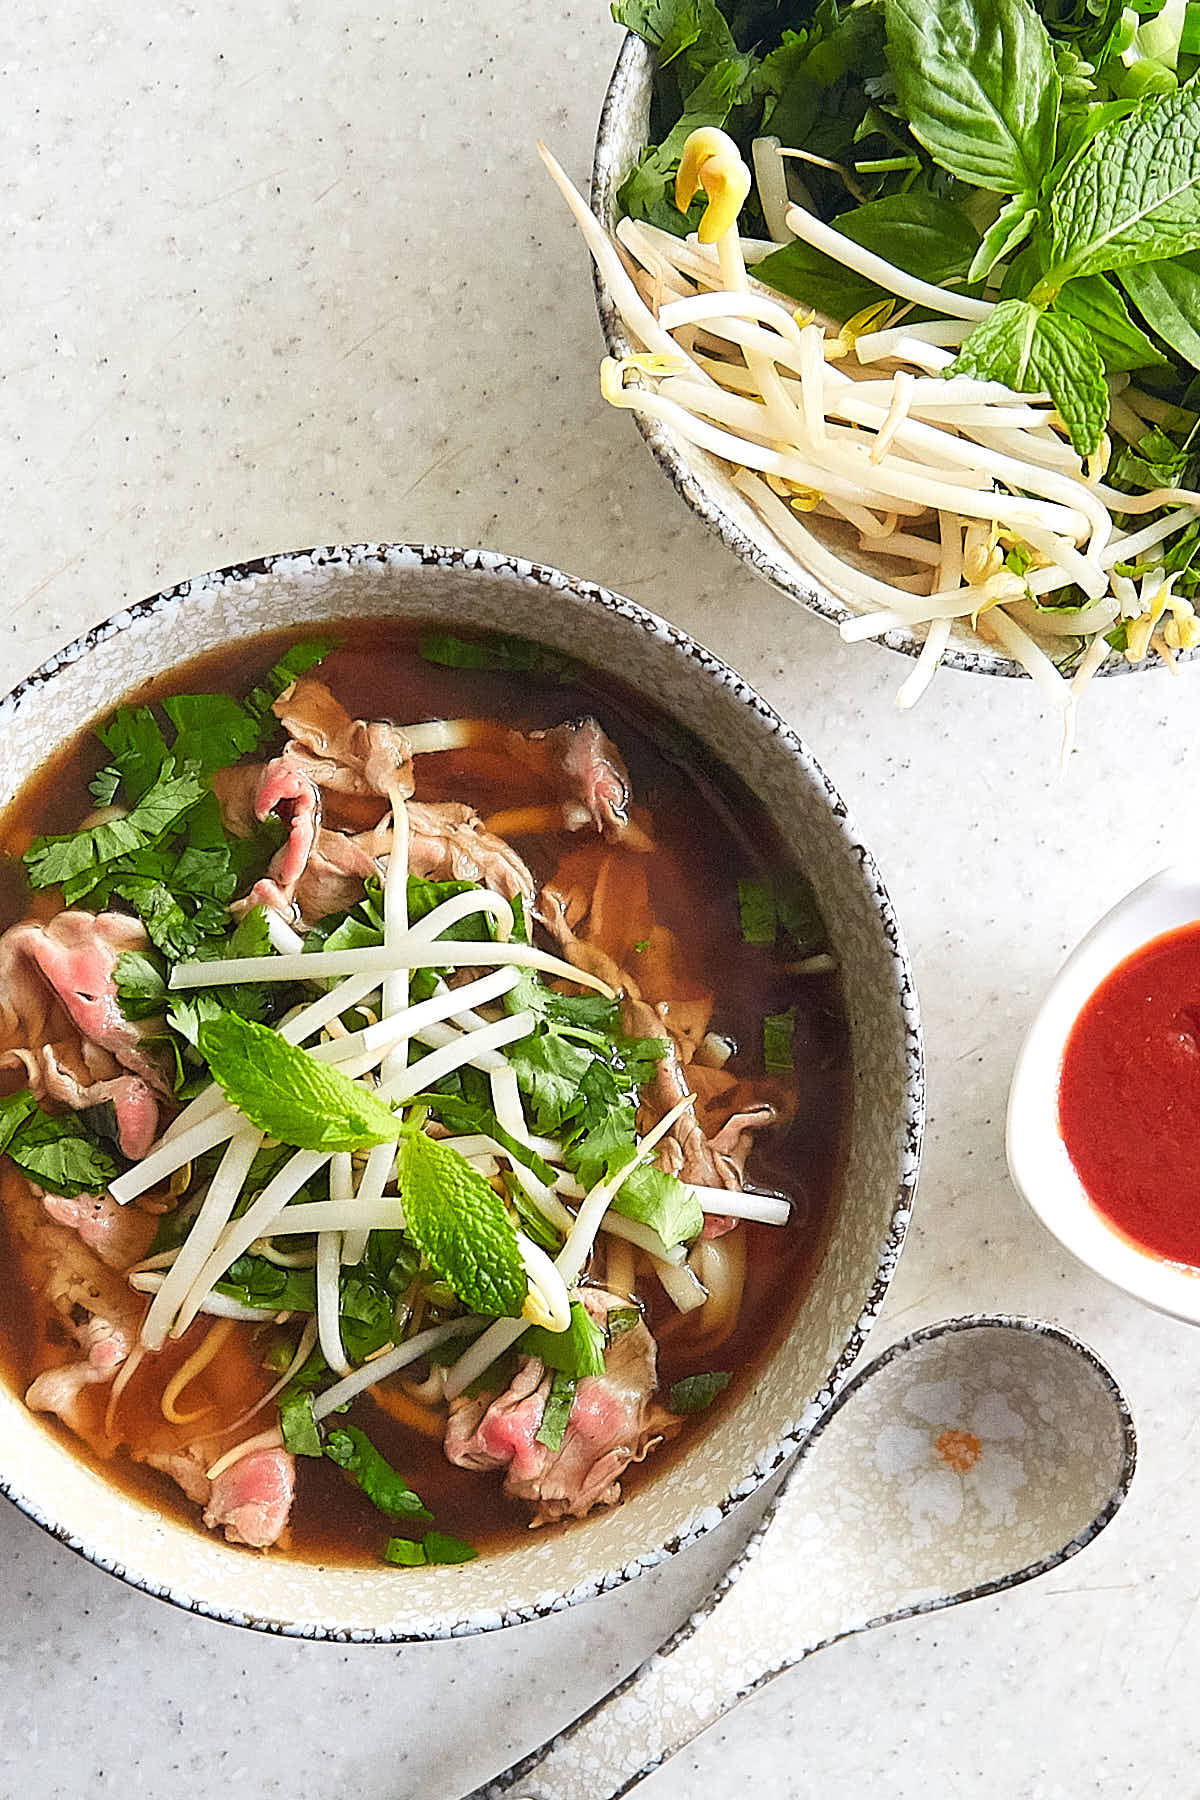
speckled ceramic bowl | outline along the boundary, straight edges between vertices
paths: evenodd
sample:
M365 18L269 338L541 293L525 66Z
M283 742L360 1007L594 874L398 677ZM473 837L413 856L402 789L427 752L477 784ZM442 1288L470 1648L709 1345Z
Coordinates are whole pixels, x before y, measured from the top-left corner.
M564 1533L546 1533L472 1564L425 1570L323 1568L240 1551L106 1485L7 1390L0 1391L0 1486L26 1513L67 1544L134 1585L198 1612L263 1630L336 1639L387 1641L476 1632L559 1609L632 1577L712 1526L795 1446L848 1371L885 1293L902 1241L916 1180L923 1116L922 1049L912 973L886 891L841 802L803 743L735 673L683 634L625 599L548 569L481 551L373 545L277 557L194 580L130 608L60 653L0 703L0 788L9 795L57 745L138 683L211 648L281 626L376 617L439 618L460 627L522 633L622 676L647 698L688 725L758 794L815 883L844 974L854 1075L852 1139L830 1242L794 1326L753 1387L684 1458L622 1505Z
M867 602L857 608L838 598L776 540L730 482L721 461L680 438L664 424L635 415L635 422L660 466L695 514L755 573L815 613L837 625L875 607ZM619 217L617 196L620 185L646 146L653 77L653 52L635 33L627 34L605 97L595 148L591 195L593 210L611 232ZM957 624L941 665L982 674L1026 678L1026 671L1017 662L989 647L964 624ZM596 281L598 307L609 353L618 358L632 349L604 283ZM869 560L858 551L853 534L813 515L805 521L809 529L822 535L845 561L869 569ZM917 656L924 642L924 632L899 627L876 640L906 655ZM1102 668L1104 675L1132 671L1134 666L1114 654ZM886 574L878 565L871 573Z

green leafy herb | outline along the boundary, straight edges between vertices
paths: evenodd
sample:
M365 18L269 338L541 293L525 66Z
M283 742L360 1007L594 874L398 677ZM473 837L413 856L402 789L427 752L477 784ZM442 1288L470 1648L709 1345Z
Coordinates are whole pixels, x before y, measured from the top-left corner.
M790 1008L781 1014L767 1015L763 1021L763 1042L764 1068L768 1074L787 1073L794 1069L793 1044L795 1025L795 1008Z
M705 1410L728 1385L731 1378L730 1372L704 1372L685 1377L673 1384L670 1390L669 1400L670 1410L677 1414L689 1414Z
M520 1345L522 1352L538 1357L549 1369L573 1378L604 1375L606 1332L579 1301L572 1301L570 1324L565 1332L552 1332L542 1327L531 1327L523 1334Z
M668 1248L693 1240L701 1233L704 1220L703 1212L691 1188L666 1171L648 1163L638 1166L625 1180L612 1201L613 1210L655 1231Z
M1140 262L1124 267L1121 276L1122 285L1140 314L1177 354L1195 369L1200 369L1200 252L1194 252L1169 260ZM1064 300L1080 283L1072 283L1064 291Z
M299 642L292 646L245 699L245 711L257 723L258 737L256 747L260 748L271 740L278 730L278 724L271 710L274 703L297 678L325 659L336 646L336 639L318 638Z
M72 834L36 838L23 859L30 884L38 888L76 882L76 899L98 881L107 867L117 859L148 846L180 821L204 794L206 786L195 771L176 775L170 763L126 816Z
M577 1381L574 1376L559 1372L554 1375L535 1440L556 1454L563 1446L577 1389Z
M1027 0L937 0L885 0L888 55L901 108L914 134L940 166L963 182L1001 194L1035 195L1054 157L1061 85L1050 40L1043 23Z
M315 1311L315 1277L312 1269L287 1269L262 1256L247 1253L235 1260L216 1285L219 1290L246 1306L266 1311L311 1313Z
M1146 101L1135 111L1100 128L1066 171L1050 196L1050 267L1032 296L1036 300L1052 297L1070 279L1172 257L1200 246L1200 88L1194 84Z
M325 1454L349 1475L377 1509L391 1517L433 1518L419 1496L378 1450L366 1435L356 1427L345 1425L328 1432L325 1442Z
M520 1317L529 1288L514 1228L501 1198L459 1153L418 1131L405 1137L400 1153L399 1185L404 1201L407 1233L429 1263L473 1311L492 1316Z
M118 1173L121 1166L76 1113L54 1116L42 1110L27 1090L0 1100L0 1147L24 1174L47 1191L67 1197L102 1193Z
M462 1539L435 1531L429 1531L422 1542L397 1537L389 1540L384 1552L385 1561L398 1566L416 1566L461 1563L473 1560L478 1556L478 1551Z
M396 1139L402 1128L400 1117L368 1090L352 1082L335 1067L321 1063L304 1050L290 1044L271 1029L228 1012L201 1025L197 1044L212 1074L231 1103L258 1128L285 1143L311 1151L351 1151Z
M1185 485L1196 452L1180 445L1158 428L1149 428L1134 446L1126 446L1116 460L1111 471L1111 480L1118 486L1128 490L1139 489L1147 491Z
M1145 368L1166 366L1167 360L1130 316L1118 289L1101 274L1074 279L1062 289L1054 310L1060 315L1065 313L1080 321L1089 331L1108 373L1127 372Z
M775 943L777 929L777 918L775 898L772 884L757 878L743 877L738 880L738 891L742 936L747 944L766 945Z
M1108 414L1108 393L1101 356L1085 325L1070 316L1044 312L1028 301L1016 299L1000 302L989 317L973 328L947 373L1000 381L1020 392L1048 391L1079 455L1089 456L1097 449Z
M499 635L470 640L439 632L425 632L419 640L419 652L424 660L446 667L507 673L544 675L560 679L570 678L578 667L570 657L523 638Z
M604 1321L606 1334L611 1344L630 1330L635 1329L642 1319L642 1314L636 1306L610 1308Z
M920 191L890 195L838 214L830 222L844 237L923 279L947 285L964 283L979 246L979 235L961 209L948 200ZM772 252L755 266L754 276L811 308L840 321L887 295L883 288L798 239Z
M311 1457L322 1457L323 1448L313 1409L313 1397L310 1392L297 1390L283 1393L279 1403L280 1428L285 1447L294 1454Z
M776 876L774 885L777 910L780 922L790 938L798 955L804 957L818 950L828 937L812 883L796 870Z

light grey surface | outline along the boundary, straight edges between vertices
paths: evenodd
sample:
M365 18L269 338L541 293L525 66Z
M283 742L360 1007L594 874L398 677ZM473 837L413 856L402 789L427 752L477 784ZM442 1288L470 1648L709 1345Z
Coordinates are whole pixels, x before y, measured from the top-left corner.
M594 386L600 347L585 257L531 150L541 132L581 180L618 35L601 2L559 10L519 0L470 9L330 3L133 10L106 0L65 0L58 8L9 8L0 24L4 109L0 346L6 604L0 615L5 678L22 674L65 637L163 583L257 552L380 535L491 543L603 580L675 619L740 667L800 727L847 798L880 859L918 959L930 1054L932 1127L915 1227L873 1348L932 1317L972 1308L1038 1312L1075 1328L1111 1362L1137 1413L1143 1452L1131 1499L1100 1543L1058 1574L1006 1597L836 1646L768 1688L647 1785L648 1800L740 1792L753 1776L756 1800L945 1794L1051 1800L1194 1791L1200 1615L1191 1470L1200 1379L1195 1330L1145 1312L1067 1262L1009 1187L1001 1128L1007 1074L1033 999L1071 940L1129 885L1194 844L1200 806L1192 765L1198 675L1148 675L1093 688L1068 776L1029 686L947 675L908 717L890 704L907 664L874 646L844 648L828 628L747 577L678 502L626 419L604 409ZM79 1563L7 1507L0 1515L0 1791L44 1800L97 1795L319 1794L328 1800L450 1800L581 1706L688 1609L718 1551L715 1541L629 1592L510 1635L395 1651L268 1643L171 1613Z

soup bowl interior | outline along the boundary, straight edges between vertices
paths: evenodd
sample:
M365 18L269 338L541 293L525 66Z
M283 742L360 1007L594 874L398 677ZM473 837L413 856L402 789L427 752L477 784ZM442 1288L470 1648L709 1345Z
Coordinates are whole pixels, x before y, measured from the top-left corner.
M345 634L357 619L439 620L459 628L522 633L601 670L619 668L634 691L694 732L761 800L816 888L843 976L851 1042L852 1108L848 1150L826 1248L790 1330L747 1390L680 1459L618 1506L563 1532L543 1532L468 1565L402 1571L315 1565L241 1551L109 1483L23 1407L19 1394L0 1389L0 1485L28 1514L72 1547L136 1585L195 1610L262 1629L349 1639L406 1639L486 1629L560 1607L629 1578L712 1525L793 1447L852 1361L882 1299L901 1243L916 1175L922 1119L922 1051L910 970L888 897L836 794L801 742L732 671L680 633L626 600L543 568L486 553L403 546L363 546L277 558L192 581L130 609L65 650L0 703L0 777L10 794L66 739L134 688L188 658L272 630L334 620Z
M754 572L811 611L837 625L876 608L866 592L844 598L830 591L768 531L765 525L732 484L725 464L662 423L634 414L635 422L660 466L691 509ZM654 70L653 53L641 38L628 33L607 90L596 142L592 182L592 208L612 233L620 216L618 190L647 145ZM1027 672L1013 659L994 650L960 620L941 659L942 666L983 674L1024 678ZM858 547L856 535L840 522L812 514L804 521L844 562L866 574L887 578L895 567L885 560L872 562ZM597 279L597 302L609 353L620 358L633 350L607 288ZM902 627L880 635L877 641L905 654L918 656L924 641L924 628ZM1136 667L1113 655L1101 669L1104 674L1127 672Z

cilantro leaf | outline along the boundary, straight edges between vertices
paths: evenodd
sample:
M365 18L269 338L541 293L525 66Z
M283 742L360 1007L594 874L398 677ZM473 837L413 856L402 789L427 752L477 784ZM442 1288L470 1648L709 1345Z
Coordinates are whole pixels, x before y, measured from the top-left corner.
M113 971L113 977L122 1011L128 1020L142 1020L163 1012L167 1002L166 980L162 959L152 952L126 951L118 958Z
M670 1411L679 1414L688 1414L705 1410L728 1385L731 1378L730 1372L704 1372L685 1377L673 1384L670 1390L669 1401Z
M216 1284L219 1290L248 1307L276 1312L313 1313L316 1305L314 1273L312 1269L288 1269L260 1255L246 1253L236 1259ZM256 1181L253 1169L250 1182Z
M990 316L975 326L946 372L1000 381L1019 392L1048 391L1079 455L1088 456L1097 449L1108 415L1109 399L1101 356L1084 324L1067 314L1045 313L1027 300L1014 299L1000 302Z
M514 1228L501 1198L459 1153L417 1131L406 1136L400 1151L398 1186L403 1197L407 1233L429 1263L471 1310L493 1316L520 1317L529 1287Z
M298 677L324 660L337 645L334 638L317 638L296 643L283 655L246 697L244 704L245 711L257 725L257 742L250 748L263 748L276 734L280 727L272 711L274 703Z
M577 1390L576 1377L559 1371L554 1376L536 1436L536 1441L555 1454L561 1450L566 1434Z
M86 1127L79 1115L68 1113L58 1118L42 1110L27 1091L0 1101L0 1146L22 1172L45 1190L68 1197L103 1192L121 1167Z
M748 944L766 945L775 943L777 925L776 907L772 884L754 877L741 877L738 881L739 906L743 941Z
M152 709L147 706L132 707L123 706L95 733L109 751L127 798L135 804L153 786L168 756L167 745Z
M258 722L233 696L223 693L174 695L163 702L163 710L177 731L171 752L178 764L190 760L205 775L235 762L258 745L260 732Z
M541 1156L511 1136L499 1122L494 1112L490 1108L467 1101L456 1095L432 1092L416 1095L406 1104L426 1107L455 1134L468 1135L477 1133L489 1136L542 1181L552 1187L556 1173Z
M939 165L961 181L1000 194L1035 194L1053 161L1062 86L1047 29L1028 0L942 0L934 7L921 0L885 0L888 56L902 112L915 136Z
M691 1188L669 1173L651 1164L643 1164L634 1170L621 1185L612 1202L614 1211L653 1230L669 1248L698 1237L703 1228L704 1213Z
M287 1144L313 1151L350 1151L395 1140L403 1127L399 1116L369 1090L354 1083L333 1066L320 1063L306 1051L288 1043L272 1029L227 1012L200 1025L197 1047L229 1101L258 1128Z
M345 1425L329 1431L324 1446L326 1456L346 1472L377 1509L391 1517L433 1518L419 1496L379 1451L366 1435L355 1426Z
M313 1397L310 1391L294 1390L283 1393L279 1402L280 1427L286 1449L294 1454L311 1457L322 1457L323 1448L313 1409Z
M509 1064L515 1069L520 1090L532 1109L536 1131L552 1135L577 1109L580 1085L592 1059L586 1051L552 1031L522 1039L507 1048Z
M562 1332L552 1332L542 1327L532 1326L525 1331L520 1341L520 1351L539 1358L547 1368L573 1378L604 1375L606 1332L579 1301L571 1301L569 1328Z

